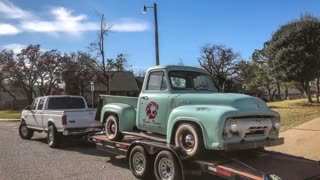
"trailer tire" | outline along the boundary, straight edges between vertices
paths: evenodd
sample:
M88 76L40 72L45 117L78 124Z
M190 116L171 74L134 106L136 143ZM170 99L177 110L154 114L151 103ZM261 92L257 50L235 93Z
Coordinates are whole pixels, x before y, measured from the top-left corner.
M47 135L47 140L49 147L54 148L56 148L60 146L61 144L62 134L57 131L54 125L49 125Z
M166 150L162 150L164 151L159 152L155 159L154 166L154 173L156 177L157 180L178 180L182 179L181 168L176 157L170 152Z
M119 130L119 121L117 117L113 115L109 115L106 120L105 123L105 129L106 135L109 140L115 141L119 141L123 139L123 135Z
M204 149L204 146L202 134L200 129L196 126L192 124L188 123L184 123L180 124L175 132L175 145L179 147L184 154L186 155L185 159L192 158L199 156Z
M130 169L134 176L139 179L143 179L150 178L153 166L152 165L151 157L150 156L142 146L138 145L132 149L130 153L129 160Z
M19 134L22 139L31 139L34 133L34 131L32 129L28 128L26 123L23 121L22 121L19 126Z

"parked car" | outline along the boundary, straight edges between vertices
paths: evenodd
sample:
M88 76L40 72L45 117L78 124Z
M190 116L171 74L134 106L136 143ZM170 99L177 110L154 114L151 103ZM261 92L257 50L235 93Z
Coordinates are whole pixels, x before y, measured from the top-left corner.
M31 105L26 107L24 111L22 111L21 118L21 122L19 128L19 134L22 139L29 139L33 137L34 131L40 132L47 131L47 139L49 147L58 147L64 135L65 136L73 135L82 136L86 136L90 133L102 131L102 126L100 122L95 121L95 115L96 111L88 108L87 104L84 98L80 96L74 96L60 95L58 96L47 96L35 98Z
M279 138L280 118L278 113L269 109L265 102L258 98L242 94L228 93L220 93L216 91L211 78L208 73L201 69L193 67L181 66L157 66L148 70L146 75L141 93L138 98L113 96L102 96L103 100L103 105L101 110L100 121L105 124L106 135L110 140L119 141L123 138L123 134L128 134L128 132L145 132L148 136L157 135L161 135L167 142L181 148L189 157L193 157L199 154L205 149L212 150L229 150L252 149L283 144L283 139Z

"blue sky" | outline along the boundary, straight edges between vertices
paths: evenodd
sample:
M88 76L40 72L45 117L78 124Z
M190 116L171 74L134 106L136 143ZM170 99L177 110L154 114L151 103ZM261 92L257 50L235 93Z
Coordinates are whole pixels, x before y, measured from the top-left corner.
M153 13L151 8L146 15L141 12L143 5L151 6L155 1L158 6L159 40L160 50L160 64L177 64L180 60L186 65L198 66L197 59L200 55L200 47L207 43L222 44L232 48L241 54L243 59L249 59L254 49L260 49L263 45L281 25L299 18L301 14L308 13L320 17L320 2L316 0L271 0L265 1L249 0L245 1L229 0L220 1L208 0L197 1L185 0L158 0L154 1L146 0L57 0L52 1L34 0L15 0L11 1L0 0L0 48L19 50L29 44L40 44L43 49L57 49L62 52L86 51L89 44L97 38L99 21L98 12L104 13L107 23L113 26L112 31L106 39L106 57L113 58L120 53L125 54L134 71L144 70L155 64Z

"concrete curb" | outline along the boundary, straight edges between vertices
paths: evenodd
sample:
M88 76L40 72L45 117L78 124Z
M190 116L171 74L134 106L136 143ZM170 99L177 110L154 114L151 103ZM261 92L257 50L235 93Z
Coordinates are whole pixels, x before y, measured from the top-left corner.
M21 120L19 119L0 119L0 123L3 122L18 122Z

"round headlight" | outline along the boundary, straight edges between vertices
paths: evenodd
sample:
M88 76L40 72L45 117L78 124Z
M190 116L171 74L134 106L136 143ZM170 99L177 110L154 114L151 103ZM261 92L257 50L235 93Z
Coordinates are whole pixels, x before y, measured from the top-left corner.
M273 123L273 127L277 130L280 129L280 122L276 121Z
M239 130L238 129L236 121L232 121L234 120L230 121L229 126L229 130L231 133L235 133Z

